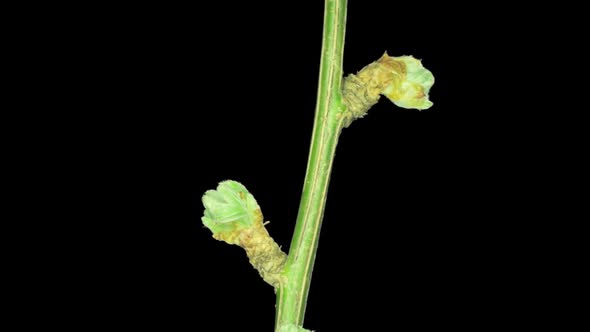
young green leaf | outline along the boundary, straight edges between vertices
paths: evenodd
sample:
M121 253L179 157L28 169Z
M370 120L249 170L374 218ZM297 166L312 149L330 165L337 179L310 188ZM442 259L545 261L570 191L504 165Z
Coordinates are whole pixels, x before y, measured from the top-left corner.
M429 99L429 93L430 89L434 83L434 77L428 69L424 68L420 60L418 60L411 56L403 56L401 57L391 57L392 60L403 64L403 68L401 80L395 80L385 88L382 94L398 106L407 109L416 109L421 110L430 108L433 104Z
M216 190L210 190L205 193L202 199L205 209L202 219L203 224L213 232L215 238L223 240L231 244L237 244L237 236L240 231L251 227L257 222L262 223L262 214L259 206L254 198L243 185L235 181L228 180L220 183Z

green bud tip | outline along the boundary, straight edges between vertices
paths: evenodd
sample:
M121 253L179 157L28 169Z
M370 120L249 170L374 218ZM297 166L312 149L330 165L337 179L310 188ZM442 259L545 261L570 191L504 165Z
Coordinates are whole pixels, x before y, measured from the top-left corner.
M208 190L201 199L205 208L204 215L201 220L205 226L213 232L214 236L237 231L253 226L257 222L262 222L262 214L259 206L254 198L243 185L235 181L228 180L220 183L216 190Z
M422 65L421 61L411 56L390 57L386 54L379 60L384 63L391 62L395 62L402 65L403 69L402 74L394 72L396 78L381 93L398 106L407 109L416 109L421 110L430 108L433 104L429 99L429 92L434 83L434 77L432 73ZM399 66L395 66L392 68L399 68Z

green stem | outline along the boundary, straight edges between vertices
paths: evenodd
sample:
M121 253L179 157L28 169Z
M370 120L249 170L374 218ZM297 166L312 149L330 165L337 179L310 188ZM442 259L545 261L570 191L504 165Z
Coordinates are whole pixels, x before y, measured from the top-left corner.
M345 107L342 101L341 83L342 77L342 59L346 19L347 0L325 0L323 40L317 103L314 126L305 182L294 234L291 245L288 259L284 271L286 282L280 286L277 292L277 305L276 328L288 324L302 325L317 247L319 235L326 199L329 180L336 146L343 124Z

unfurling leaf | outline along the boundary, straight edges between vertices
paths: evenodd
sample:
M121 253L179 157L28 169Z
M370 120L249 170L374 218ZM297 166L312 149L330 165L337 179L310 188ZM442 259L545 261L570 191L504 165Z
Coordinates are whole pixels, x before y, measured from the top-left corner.
M380 59L368 65L356 74L350 74L344 79L342 92L344 104L347 108L344 114L344 126L348 127L355 119L363 117L371 107L377 103L381 94L385 96L399 107L420 110L430 108L433 104L429 99L429 92L434 82L434 78L431 72L422 66L421 62L411 56L391 57L385 53Z
M396 61L403 64L404 69L399 79L395 80L385 88L382 94L384 95L399 107L410 109L416 109L421 110L430 108L433 104L429 99L429 93L430 89L434 83L434 77L428 69L424 68L420 60L415 59L411 56L403 56L401 57L389 57L390 61Z
M257 222L262 223L262 214L259 206L254 198L243 185L235 181L228 180L220 183L216 190L210 190L206 192L202 199L203 204L205 207L204 215L201 220L205 226L211 230L217 239L223 238L227 242L233 244L237 244L235 236L238 231L251 227Z

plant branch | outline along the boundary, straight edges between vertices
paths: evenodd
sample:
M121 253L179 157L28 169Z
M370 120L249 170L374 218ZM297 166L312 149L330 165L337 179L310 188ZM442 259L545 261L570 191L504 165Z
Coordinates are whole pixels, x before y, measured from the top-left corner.
M314 125L306 174L296 225L288 257L283 253L264 227L262 213L255 199L242 184L234 181L222 181L216 190L207 191L202 199L205 209L202 223L211 230L215 239L240 246L245 249L250 261L266 282L273 286L277 294L275 332L305 332L302 326L325 206L332 165L339 136L343 128L349 126L355 119L363 117L382 95L400 107L423 110L433 106L427 96L434 81L432 73L425 68L420 61L410 56L390 57L386 53L378 60L368 65L356 74L351 74L342 83L342 64L346 18L347 0L325 0L323 38L318 89Z
M303 321L309 288L317 247L322 219L324 211L329 180L336 146L340 132L343 126L345 107L342 101L341 83L342 77L342 59L345 33L347 0L325 0L323 40L321 58L318 95L312 139L304 186L294 234L291 244L289 255L284 271L286 282L280 286L277 292L277 306L276 329L284 325L294 324L300 327Z

